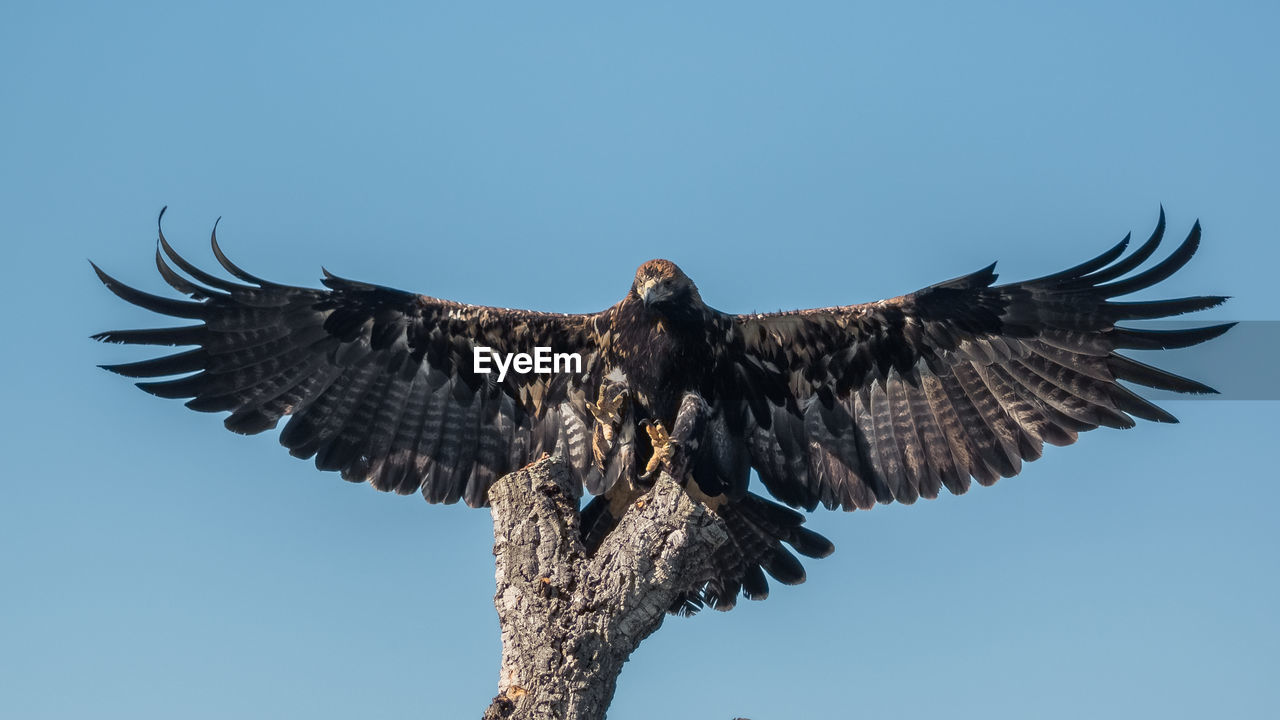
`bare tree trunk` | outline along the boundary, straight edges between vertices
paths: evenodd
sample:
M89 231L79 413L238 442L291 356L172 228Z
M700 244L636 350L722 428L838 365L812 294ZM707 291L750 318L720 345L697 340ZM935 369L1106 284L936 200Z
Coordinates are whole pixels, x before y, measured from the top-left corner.
M511 718L518 720L598 720L604 718L623 664L640 642L659 627L675 598L709 578L711 553L728 538L722 522L665 474L627 513L593 556L588 557L580 540L578 504L574 497L572 475L561 458L547 458L499 479L489 491L494 525L497 586L495 602L501 626L503 647L498 695L485 713L484 719Z

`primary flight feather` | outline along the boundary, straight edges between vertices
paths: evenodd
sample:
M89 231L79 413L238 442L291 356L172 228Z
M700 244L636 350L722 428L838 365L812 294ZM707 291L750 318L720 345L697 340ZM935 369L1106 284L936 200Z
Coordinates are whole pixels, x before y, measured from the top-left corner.
M169 378L139 382L140 389L165 398L184 398L195 411L230 412L224 424L237 433L258 434L290 416L279 438L292 454L380 490L423 494L427 501L484 506L491 482L547 453L562 453L593 500L583 509L582 530L589 550L598 545L659 469L669 471L723 518L731 538L716 552L716 576L673 606L672 611L733 607L739 594L759 598L769 592L765 573L788 585L804 581L804 569L785 545L811 558L831 553L829 541L803 527L804 515L790 508L861 508L967 491L972 478L985 485L1019 473L1023 461L1038 459L1043 443L1070 445L1084 429L1133 426L1134 418L1175 423L1174 418L1118 381L1186 393L1212 393L1212 388L1124 357L1118 350L1184 348L1219 336L1230 324L1166 331L1127 328L1117 323L1173 316L1213 307L1226 299L1214 295L1132 303L1114 300L1162 281L1183 266L1199 247L1200 225L1165 258L1140 271L1160 246L1166 225L1163 210L1151 238L1127 255L1128 240L1073 268L1032 280L995 286L994 266L902 296L873 303L768 314L730 315L706 306L693 282L669 260L647 261L620 303L595 314L557 314L468 305L340 278L326 272L321 290L276 284L251 275L227 259L212 235L212 252L234 281L205 272L177 254L161 233L155 261L164 280L191 300L170 299L136 290L93 267L107 288L129 302L164 315L196 321L179 327L101 332L99 341L193 348L142 362L103 366L129 378ZM509 355L544 347L582 357L577 372L482 374L472 367L478 346ZM784 506L748 491L752 468L768 492Z

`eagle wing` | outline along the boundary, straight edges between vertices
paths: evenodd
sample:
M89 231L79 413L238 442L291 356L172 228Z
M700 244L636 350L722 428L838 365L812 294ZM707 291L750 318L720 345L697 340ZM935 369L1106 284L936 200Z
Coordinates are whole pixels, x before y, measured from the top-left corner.
M216 259L239 283L207 273L180 257L161 234L155 258L161 276L191 301L160 297L129 287L93 266L102 282L117 296L150 311L199 322L183 327L103 332L93 337L106 342L195 348L155 359L102 367L133 378L183 377L137 383L145 391L165 398L188 398L187 406L198 411L229 411L225 427L249 435L275 427L282 417L291 415L279 438L294 457L313 458L318 469L339 471L350 482L370 481L376 489L407 494L420 490L428 501L484 506L493 480L547 453L562 452L590 491L603 492L601 474L590 458L590 427L586 400L594 398L600 370L595 315L566 315L467 305L325 275L323 290L276 284L251 275L229 261L217 244L216 229L211 241ZM484 345L502 353L531 352L539 345L582 356L582 373L522 374L511 371L498 383L496 374L475 374L472 349Z
M1025 282L995 285L994 266L899 297L867 304L778 313L733 316L723 376L737 377L751 462L771 494L796 507L867 508L878 503L936 497L943 486L955 495L967 491L972 477L985 486L1020 472L1022 462L1040 458L1043 444L1068 445L1083 431L1102 426L1129 428L1136 418L1175 423L1175 418L1120 384L1119 380L1177 392L1212 393L1212 388L1127 358L1116 351L1182 348L1222 335L1232 324L1167 331L1124 328L1118 322L1166 317L1213 307L1227 298L1208 296L1144 302L1116 302L1111 299L1155 285L1183 266L1198 249L1200 225L1164 261L1131 275L1159 247L1165 228L1164 210L1149 240L1125 257L1129 237L1094 259L1064 271Z

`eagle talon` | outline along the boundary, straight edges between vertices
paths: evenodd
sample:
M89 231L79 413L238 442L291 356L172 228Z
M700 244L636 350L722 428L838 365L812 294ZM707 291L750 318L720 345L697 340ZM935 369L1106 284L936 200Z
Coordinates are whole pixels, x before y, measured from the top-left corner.
M644 474L645 479L651 479L661 467L665 465L669 466L674 454L674 443L671 439L669 434L661 422L650 422L646 420L640 424L650 438L653 448L653 452L646 466Z
M610 399L606 394L606 388L602 387L599 392L599 396L596 403L587 402L587 409L599 424L610 425L621 422L622 418L620 411L627 399L628 395L625 389L619 391Z
M646 420L642 424L652 443L655 449L655 453L664 450L668 452L672 442L669 434L661 422L651 422Z

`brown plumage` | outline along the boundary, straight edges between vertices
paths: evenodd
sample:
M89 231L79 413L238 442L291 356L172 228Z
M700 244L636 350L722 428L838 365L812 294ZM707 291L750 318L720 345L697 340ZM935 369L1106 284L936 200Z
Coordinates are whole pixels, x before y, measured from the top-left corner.
M491 482L547 452L564 454L587 492L599 496L582 511L587 546L596 546L660 465L685 479L691 491L722 516L732 536L716 557L718 575L672 609L690 612L705 603L727 610L740 594L761 598L769 592L764 572L785 583L803 582L805 571L783 543L812 558L831 553L831 543L802 527L804 515L747 491L752 468L770 494L792 508L861 508L967 491L972 478L985 485L1020 472L1022 461L1039 458L1043 442L1064 446L1097 426L1130 427L1134 417L1170 423L1175 419L1117 381L1197 394L1211 388L1123 357L1117 350L1182 348L1219 336L1230 324L1163 332L1119 327L1121 321L1166 317L1212 307L1226 298L1215 296L1119 303L1112 299L1156 284L1187 263L1199 244L1200 226L1164 260L1138 272L1164 238L1164 211L1150 240L1126 256L1128 239L1086 263L1039 279L996 286L993 266L898 298L867 304L768 314L728 315L706 306L690 278L666 259L644 263L623 301L600 313L567 315L466 305L335 277L325 272L324 290L284 286L257 278L230 262L212 237L214 255L235 281L207 273L181 258L161 235L155 262L165 281L192 300L174 300L134 290L94 267L112 293L157 313L196 321L183 327L100 333L100 341L194 348L151 360L103 367L131 378L179 378L137 383L160 397L185 398L193 410L230 413L224 424L237 433L262 433L290 415L279 439L293 454L384 491L421 492L428 501L483 506ZM478 345L509 354L545 347L582 356L581 373L478 375L471 364Z

